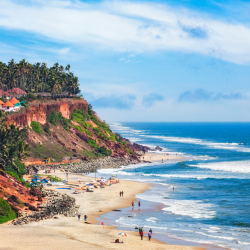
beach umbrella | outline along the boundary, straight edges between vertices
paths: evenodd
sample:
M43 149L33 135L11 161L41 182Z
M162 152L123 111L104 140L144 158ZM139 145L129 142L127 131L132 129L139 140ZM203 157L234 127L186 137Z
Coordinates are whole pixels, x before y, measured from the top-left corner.
M127 233L122 233L124 232L118 234L118 235L123 237L123 241L124 239L124 237L129 237Z

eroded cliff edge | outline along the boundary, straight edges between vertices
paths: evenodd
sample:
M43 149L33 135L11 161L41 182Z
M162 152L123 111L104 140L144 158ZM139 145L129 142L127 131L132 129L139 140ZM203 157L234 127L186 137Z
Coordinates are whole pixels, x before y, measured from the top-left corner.
M88 102L83 99L79 100L63 99L61 100L52 100L44 102L42 101L34 101L30 104L28 108L23 108L21 112L17 113L14 113L10 115L6 118L6 122L8 125L13 124L21 128L30 126L32 121L35 121L45 125L46 122L46 117L47 113L51 113L52 110L56 111L57 113L61 112L64 117L68 119L70 119L70 117L72 113L75 109L82 109L87 112L88 110Z

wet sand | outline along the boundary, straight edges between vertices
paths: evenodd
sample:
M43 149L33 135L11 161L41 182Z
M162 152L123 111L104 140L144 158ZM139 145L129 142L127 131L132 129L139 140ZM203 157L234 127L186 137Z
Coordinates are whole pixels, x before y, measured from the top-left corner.
M169 155L162 153L158 152L160 153L147 153L149 152L146 153L140 157L140 160L143 161L143 160L146 161L154 162L156 161L160 161L164 160L162 161L175 160L179 160L177 161L185 160L186 158L182 156L174 155Z

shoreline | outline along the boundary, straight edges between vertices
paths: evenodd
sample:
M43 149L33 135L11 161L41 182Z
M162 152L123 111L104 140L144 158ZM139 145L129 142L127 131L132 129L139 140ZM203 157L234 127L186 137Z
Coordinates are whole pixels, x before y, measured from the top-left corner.
M108 212L100 216L100 218L97 218L100 226L102 220L103 221L107 221L115 227L113 229L130 231L138 235L138 232L133 231L135 230L133 226L131 224L130 226L126 225L119 225L115 220L120 217L123 216L130 216L138 212L145 212L156 211L160 210L165 207L165 205L159 202L155 202L144 200L141 198L136 197L137 195L135 197L136 199L141 201L143 205L142 206L141 210L138 210L137 205L135 211L131 210L131 206L125 208L121 208L121 212L117 218L114 218L114 212ZM153 235L154 239L155 239L165 244L168 244L182 246L187 246L199 248L204 248L207 250L228 250L230 249L206 243L200 243L196 242L191 239L187 240L188 239L183 239L170 236L166 233L155 233L154 231ZM151 227L145 227L147 231ZM152 188L155 187L153 184L150 184ZM146 192L150 190L148 190L143 191ZM109 218L112 217L112 219ZM142 208L145 207L147 208Z
M124 231L129 234L129 238L124 240L124 244L114 244L115 239L122 239L118 235L122 231L113 227L104 225L104 230L101 225L95 224L99 216L118 208L130 206L132 200L136 199L135 195L147 190L151 185L144 183L121 180L120 183L100 189L95 189L93 193L84 192L84 193L73 195L71 190L51 188L76 198L76 205L81 205L79 209L83 218L85 212L89 217L87 222L91 224L83 223L83 219L79 222L77 217L65 217L57 214L58 219L49 219L39 223L34 222L23 226L1 225L2 231L1 249L5 249L9 248L21 250L30 250L35 248L39 250L44 248L50 246L50 249L74 249L77 247L82 247L90 249L135 249L157 249L180 250L205 250L205 248L184 246L168 245L155 239L153 239L149 242L146 236L142 242L137 233L129 231ZM80 175L82 181L90 181L93 177L76 174L69 174L69 183L76 183ZM120 188L124 193L124 197L119 197ZM59 177L65 175L65 173L55 173Z

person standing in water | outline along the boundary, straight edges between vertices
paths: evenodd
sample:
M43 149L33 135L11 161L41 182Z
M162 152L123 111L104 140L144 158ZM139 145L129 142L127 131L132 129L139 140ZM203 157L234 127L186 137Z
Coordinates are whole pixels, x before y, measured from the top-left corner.
M174 191L174 186L173 188L173 193Z
M134 201L132 201L132 210L134 210Z
M138 204L140 210L140 206L141 204L139 200L138 203Z

